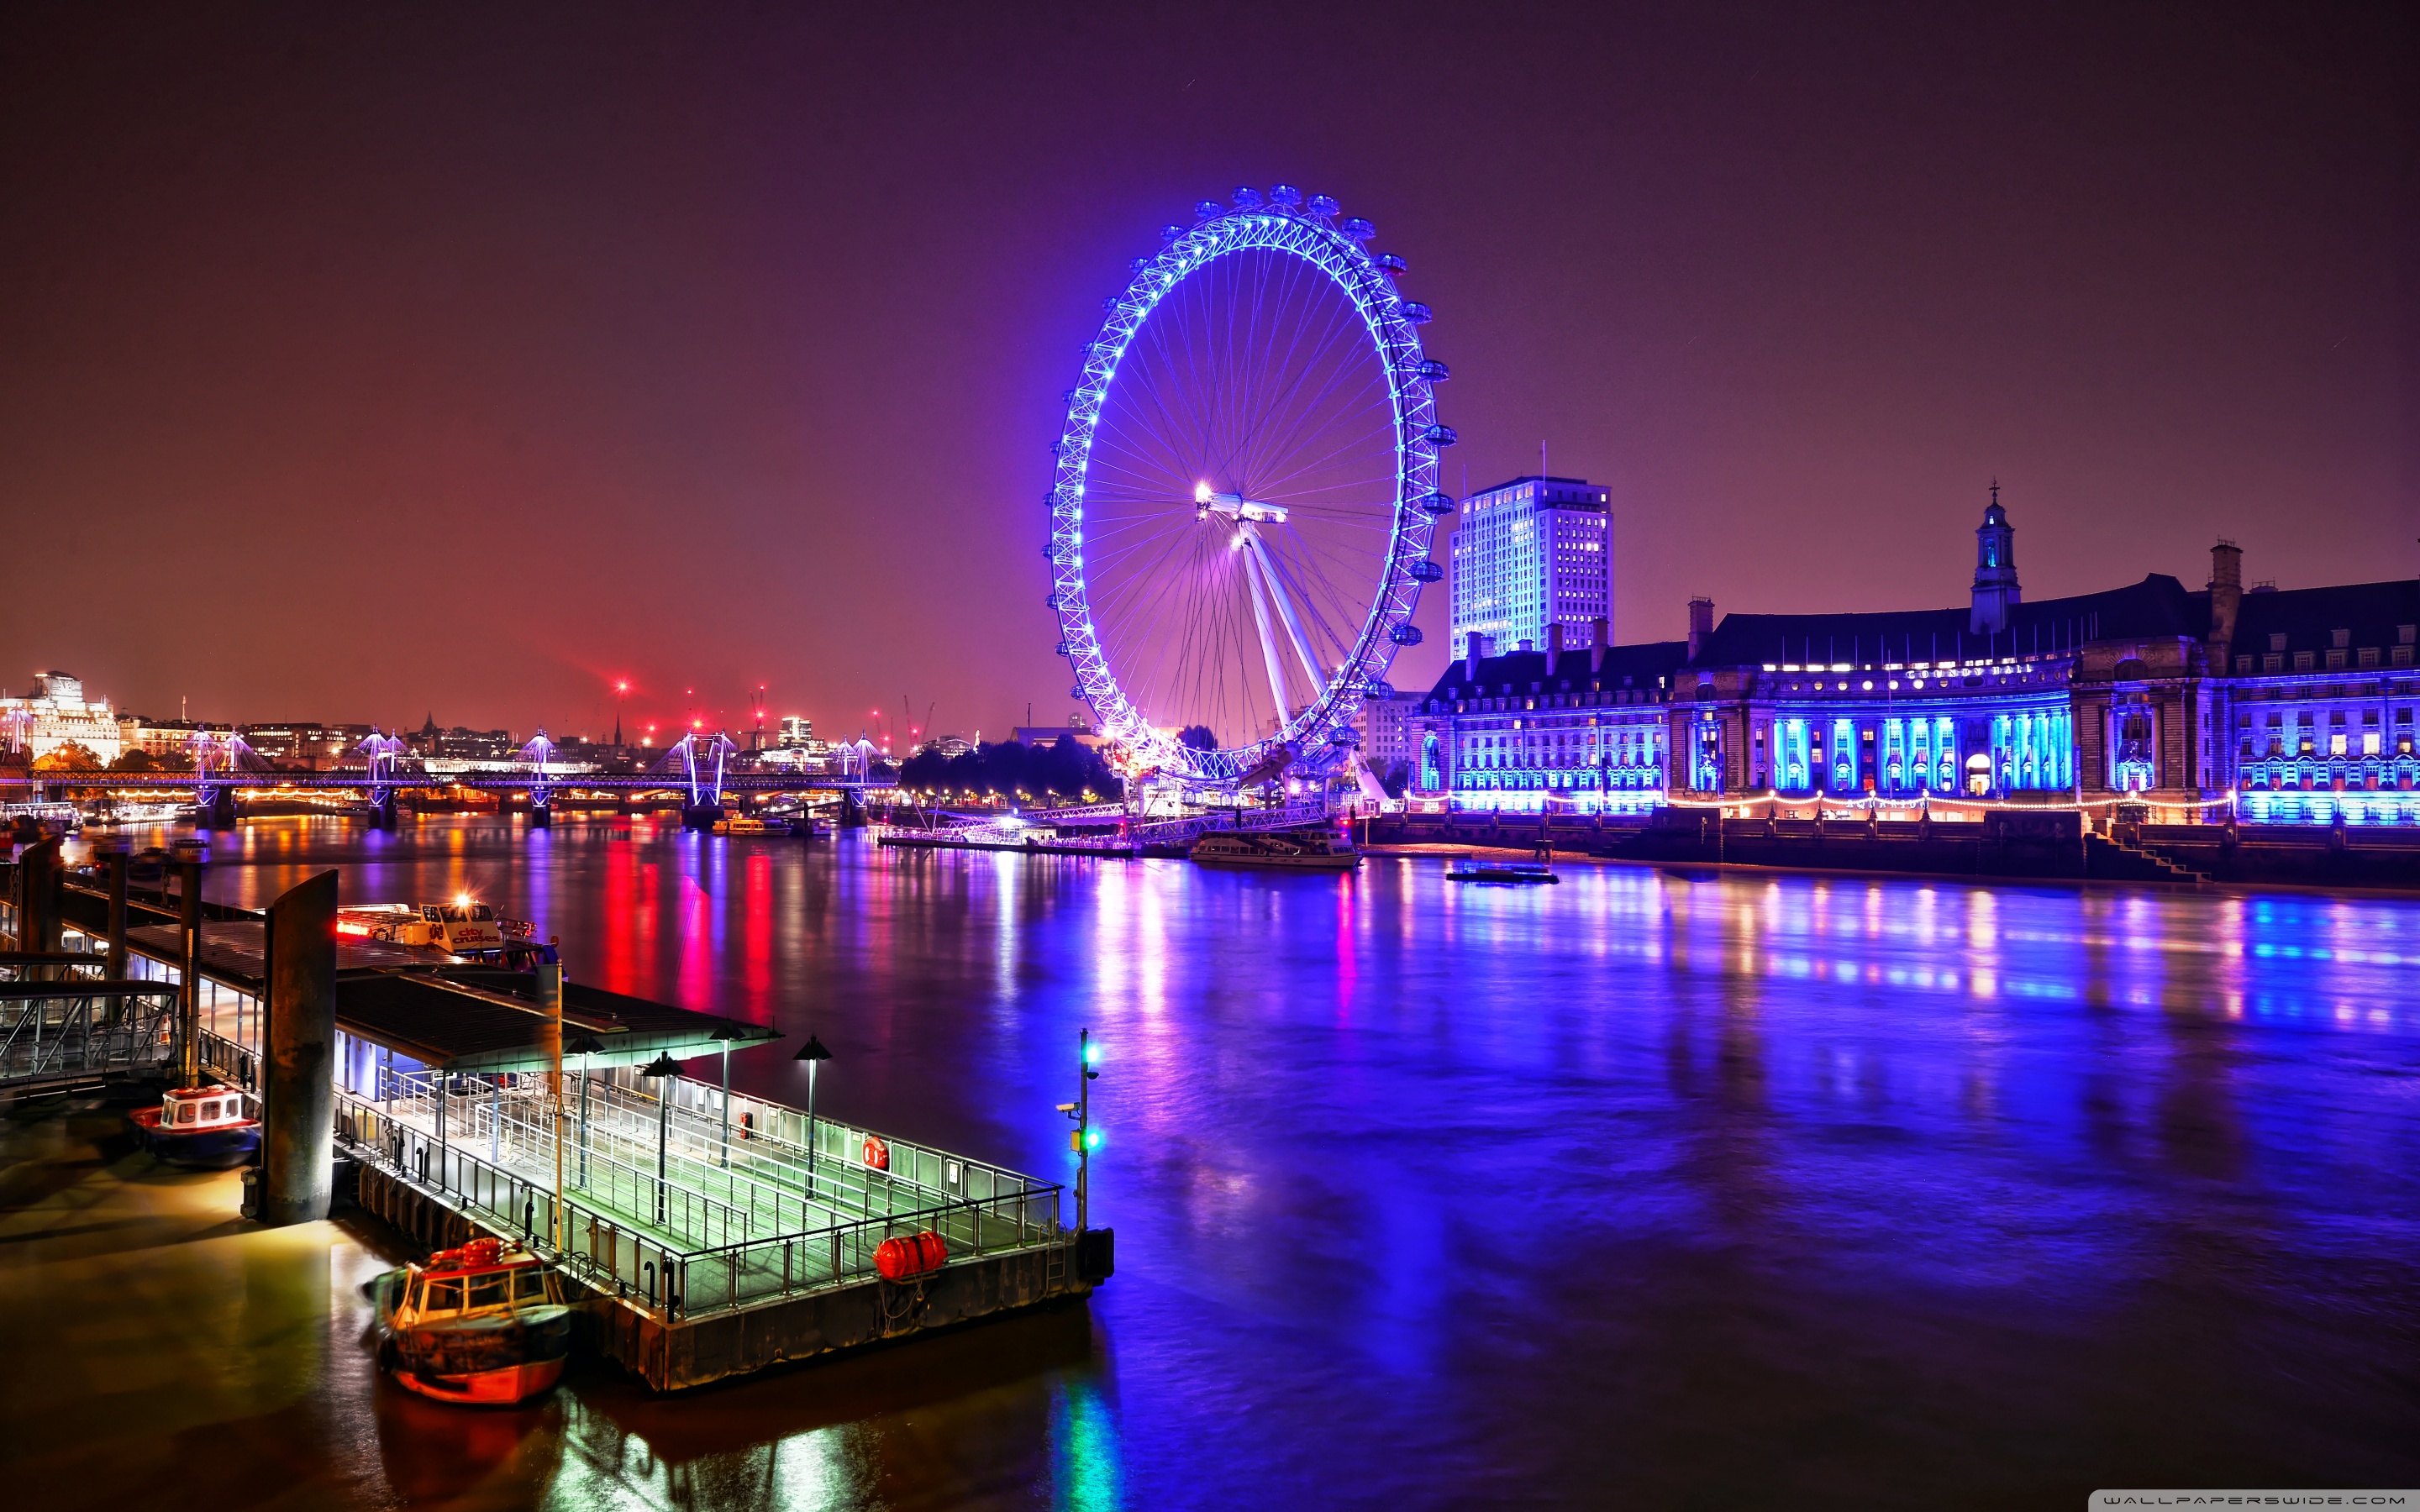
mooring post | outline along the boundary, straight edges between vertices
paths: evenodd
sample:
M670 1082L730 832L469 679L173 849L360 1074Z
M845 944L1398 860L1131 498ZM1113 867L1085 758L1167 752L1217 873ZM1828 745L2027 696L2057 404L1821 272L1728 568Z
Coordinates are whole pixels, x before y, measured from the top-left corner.
M334 1076L338 873L331 869L291 888L268 909L263 1165L260 1197L260 1220L271 1226L311 1222L327 1217L332 1196L334 1148Z
M128 961L127 942L129 855L124 849L113 849L106 854L108 898L107 976L112 980L125 980Z
M181 964L178 1001L178 1087L194 1087L199 1082L200 945L202 861L195 859L179 861L179 953Z
M49 836L21 852L15 872L19 882L18 949L28 952L55 953L60 950L62 873L59 839Z

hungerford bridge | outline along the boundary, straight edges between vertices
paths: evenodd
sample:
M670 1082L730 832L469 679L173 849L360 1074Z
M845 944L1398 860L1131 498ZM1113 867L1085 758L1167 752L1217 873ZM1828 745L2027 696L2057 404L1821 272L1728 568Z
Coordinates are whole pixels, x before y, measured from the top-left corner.
M508 763L484 769L435 770L399 737L374 733L354 749L358 760L326 772L276 771L236 734L197 736L191 773L33 772L28 780L46 798L55 791L104 785L113 790L192 791L209 824L222 828L234 824L238 791L314 789L361 793L366 796L372 827L395 827L397 795L405 790L455 788L495 793L528 793L532 826L549 826L554 799L562 792L675 793L681 796L684 825L704 829L724 817L725 795L824 793L838 795L847 823L862 823L864 794L894 788L894 779L863 755L844 756L838 772L827 775L732 769L738 747L724 733L684 735L641 773L597 773L556 759L558 748L541 732Z

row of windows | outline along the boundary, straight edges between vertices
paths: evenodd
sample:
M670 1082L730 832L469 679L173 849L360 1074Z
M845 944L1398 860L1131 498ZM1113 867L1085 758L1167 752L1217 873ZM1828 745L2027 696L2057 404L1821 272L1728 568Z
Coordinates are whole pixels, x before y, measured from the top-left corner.
M2286 671L2289 655L2291 671L2316 671L2322 665L2331 671L2350 667L2373 669L2381 665L2381 647L2327 649L2322 653L2304 651L2287 654L2273 652L2257 656L2257 671L2268 674ZM2384 666L2408 667L2414 664L2414 647L2408 644L2384 648ZM2256 657L2250 655L2237 655L2234 659L2234 671L2239 674L2250 674L2255 671Z

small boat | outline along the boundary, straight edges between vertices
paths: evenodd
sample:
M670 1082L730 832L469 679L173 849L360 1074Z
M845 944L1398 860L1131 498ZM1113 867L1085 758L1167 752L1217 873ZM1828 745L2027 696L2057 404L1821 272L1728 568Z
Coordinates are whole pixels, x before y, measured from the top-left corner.
M564 1303L559 1277L532 1253L506 1249L499 1239L481 1238L416 1264L383 1273L363 1286L376 1311L380 1363L408 1390L442 1402L510 1406L550 1390L559 1380L569 1352L573 1310Z
M224 1168L249 1163L258 1152L261 1141L261 1123L244 1113L244 1095L235 1087L214 1086L167 1090L160 1105L132 1109L127 1119L142 1146L159 1159L173 1165L202 1168Z
M764 819L744 815L736 815L714 823L711 829L714 834L729 836L762 836L770 832L770 826Z
M1361 858L1349 835L1320 825L1302 828L1256 832L1213 831L1199 837L1189 851L1191 860L1203 866L1336 872L1356 870Z
M504 931L491 906L462 894L450 903L391 903L346 905L338 909L337 933L415 948L431 948L459 956L484 960L504 948Z
M1526 861L1481 862L1466 856L1461 858L1458 869L1450 868L1446 874L1448 881L1520 885L1559 884L1559 880L1553 872L1550 848L1543 845L1536 848L1532 859Z

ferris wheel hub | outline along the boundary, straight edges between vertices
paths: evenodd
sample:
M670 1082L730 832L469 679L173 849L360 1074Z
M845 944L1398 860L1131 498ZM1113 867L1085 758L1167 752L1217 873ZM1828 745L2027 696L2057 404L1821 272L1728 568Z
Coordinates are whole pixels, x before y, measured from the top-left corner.
M1197 519L1207 519L1211 514L1218 514L1233 522L1286 523L1289 512L1284 506L1246 499L1239 493L1209 491L1204 484L1196 491Z

